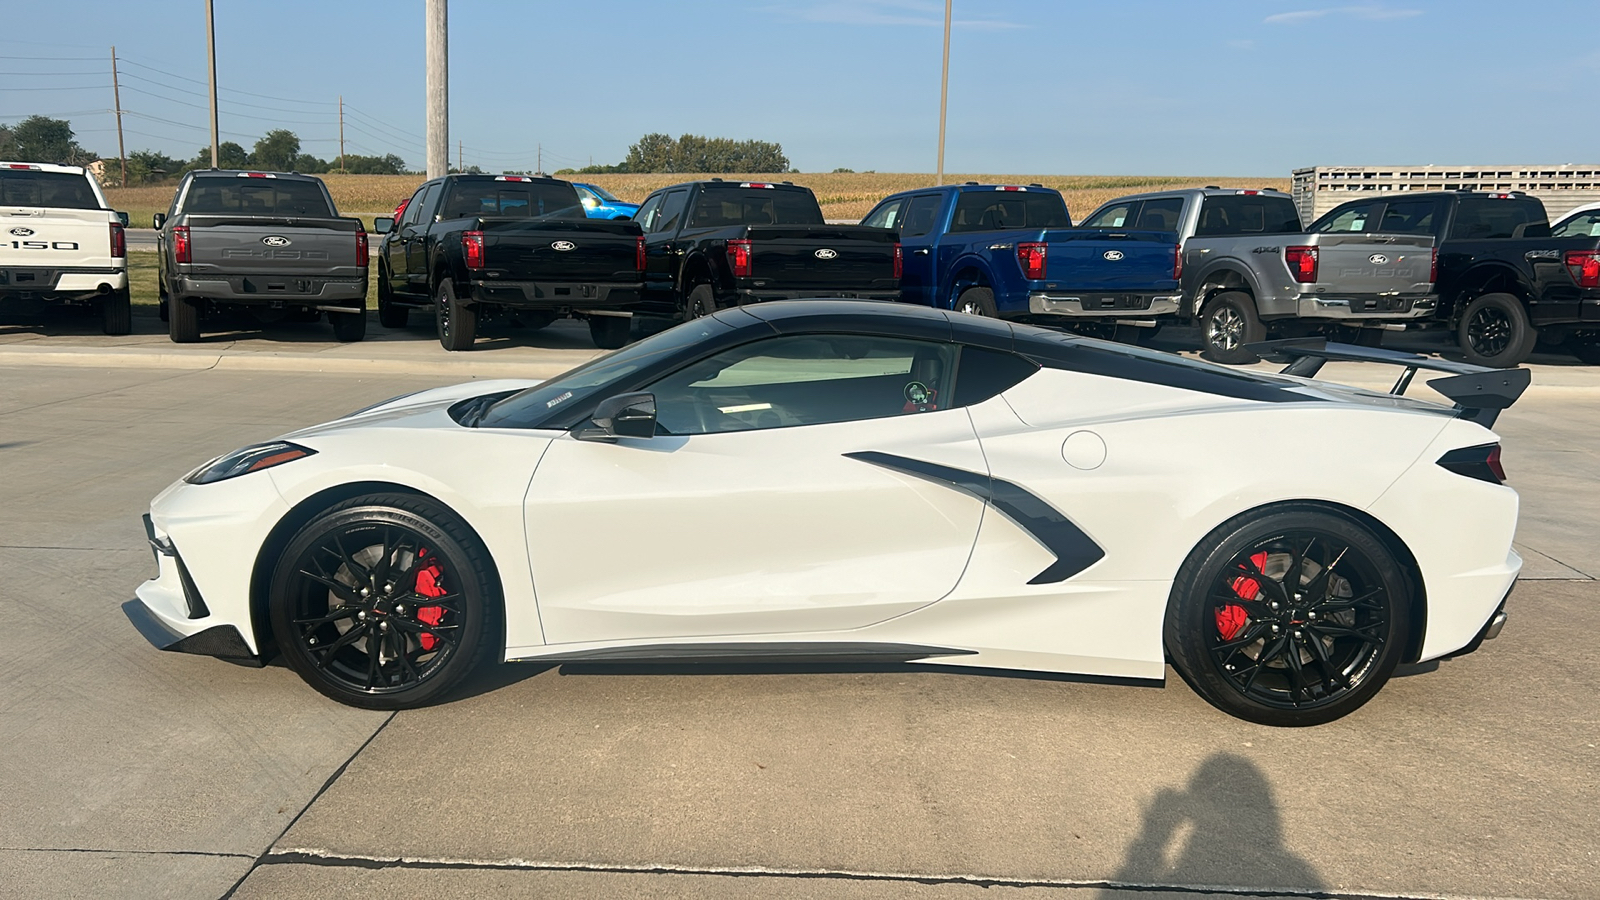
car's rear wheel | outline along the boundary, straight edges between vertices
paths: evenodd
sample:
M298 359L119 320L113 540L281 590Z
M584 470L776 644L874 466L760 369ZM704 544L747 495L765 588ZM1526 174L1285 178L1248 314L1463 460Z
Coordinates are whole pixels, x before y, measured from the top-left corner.
M1580 361L1589 365L1600 365L1600 336L1588 335L1580 335L1569 338L1565 346Z
M1538 336L1529 321L1521 300L1513 294L1491 293L1476 297L1464 310L1457 326L1458 345L1467 361L1479 365L1501 368L1514 366L1524 361L1532 351Z
M131 333L131 299L129 289L125 288L113 292L102 299L101 306L104 333L108 335L125 335Z
M1205 357L1217 362L1238 365L1254 363L1259 357L1245 348L1249 344L1264 340L1266 332L1257 312L1254 299L1248 294L1238 291L1230 291L1218 295L1207 304L1201 315L1201 324Z
M386 265L380 262L376 292L380 324L389 329L403 329L407 327L410 311L408 307L397 304L394 299L388 276Z
M955 303L955 311L968 314L993 318L998 317L992 289L985 287L971 287L962 292Z
M499 635L500 601L486 550L456 515L428 498L399 494L374 494L339 503L311 520L292 538L278 562L272 581L269 614L273 634L289 666L316 690L344 704L373 709L407 709L439 699L485 659Z
M628 342L632 322L631 318L616 316L590 316L588 320L591 337L597 348L610 350L624 347Z
M437 332L441 344L447 351L472 350L477 330L477 310L457 298L450 282L446 280L440 284L435 299Z
M1239 517L1214 530L1186 560L1175 582L1165 623L1165 644L1175 667L1200 696L1219 709L1246 720L1273 726L1319 725L1347 715L1371 699L1389 678L1404 652L1409 632L1409 582L1388 546L1360 524L1332 512L1301 507Z
M357 342L364 339L367 328L367 318L365 312L357 313L345 313L333 312L328 314L337 340L341 342Z
M718 310L714 290L711 285L703 284L692 288L685 301L684 316L685 321L711 315Z
M179 296L172 296L167 304L169 336L173 343L187 343L199 341L201 334L199 301Z

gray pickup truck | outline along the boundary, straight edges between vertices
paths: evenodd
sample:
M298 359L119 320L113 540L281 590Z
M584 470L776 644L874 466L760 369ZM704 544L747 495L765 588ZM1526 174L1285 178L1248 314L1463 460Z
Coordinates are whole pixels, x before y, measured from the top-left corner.
M1376 345L1387 327L1432 317L1436 306L1434 237L1425 234L1369 232L1363 220L1327 217L1304 231L1291 198L1280 191L1207 188L1135 194L1107 202L1082 223L1082 227L1151 229L1177 232L1182 243L1182 303L1170 321L1201 326L1205 355L1219 362L1241 364L1257 361L1246 346L1270 336L1295 337L1327 332L1349 342Z
M287 317L315 321L327 312L338 341L360 341L365 335L368 280L368 238L360 219L339 216L322 180L298 174L199 169L186 175L179 184L169 213L154 215L159 247L159 287L162 315L168 322L171 341L182 343L199 340L204 313L231 307L243 308L262 321L276 321Z

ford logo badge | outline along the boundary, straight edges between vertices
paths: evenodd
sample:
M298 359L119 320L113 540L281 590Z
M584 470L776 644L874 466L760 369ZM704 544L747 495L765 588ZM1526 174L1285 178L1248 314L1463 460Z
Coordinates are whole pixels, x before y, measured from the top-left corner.
M1108 261L1119 261L1124 258L1124 254L1122 251L1114 250L1109 250L1102 253L1103 258Z
M35 233L33 229L22 227L11 228L10 233L15 236L24 237L32 236Z
M814 256L819 259L824 260L829 260L834 259L839 255L834 249L823 248L814 251Z
M268 246L275 247L285 247L290 245L291 241L287 238L276 235L270 235L262 238L262 243Z
M1382 265L1388 262L1388 257L1380 253L1369 256L1369 262L1375 265Z
M575 249L576 245L569 241L562 240L554 242L550 245L553 250L560 252L567 252Z

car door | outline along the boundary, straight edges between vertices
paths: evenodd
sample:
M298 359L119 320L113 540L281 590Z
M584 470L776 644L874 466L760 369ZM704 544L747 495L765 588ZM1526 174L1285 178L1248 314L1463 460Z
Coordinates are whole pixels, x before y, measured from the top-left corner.
M901 220L902 268L901 291L902 300L923 305L933 305L944 298L937 297L938 275L935 263L937 256L939 214L943 205L944 195L939 193L912 195Z
M428 296L430 292L428 282L426 245L428 224L432 221L431 208L442 185L436 183L425 185L407 206L401 221L397 226L396 255L390 259L391 271L403 274L395 287L413 295Z
M677 243L679 227L682 223L690 192L686 187L667 191L662 197L659 207L644 216L645 210L641 209L641 219L649 218L643 223L646 252L646 277L652 290L675 290L682 252Z
M975 541L984 503L965 493L884 465L892 458L988 475L967 411L948 407L956 349L950 343L853 335L785 335L744 344L689 365L649 386L658 408L657 436L601 442L567 436L553 441L537 468L526 498L527 538L541 618L548 643L835 631L864 627L936 602L957 584Z

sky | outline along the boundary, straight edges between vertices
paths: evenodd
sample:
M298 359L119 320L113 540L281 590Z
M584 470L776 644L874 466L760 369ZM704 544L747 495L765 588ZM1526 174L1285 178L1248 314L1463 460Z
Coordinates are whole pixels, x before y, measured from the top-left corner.
M1600 73L1600 46L1592 35L1600 0L1388 0L1340 5L1312 0L954 0L945 170L958 173L1283 176L1310 165L1595 163L1600 157L1600 121L1588 96ZM620 161L640 135L657 132L775 141L800 171L932 172L936 164L943 0L450 0L450 148L486 171L533 169L542 157L545 169ZM215 0L221 132L247 147L272 127L296 131L305 151L326 159L338 155L338 97L344 96L346 152L401 155L416 170L424 165L423 0ZM187 159L208 142L204 2L179 0L153 6L117 0L71 4L12 4L0 44L0 123L39 113L70 119L82 145L105 156L117 155L109 54L117 46L127 150L153 149Z

